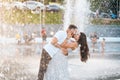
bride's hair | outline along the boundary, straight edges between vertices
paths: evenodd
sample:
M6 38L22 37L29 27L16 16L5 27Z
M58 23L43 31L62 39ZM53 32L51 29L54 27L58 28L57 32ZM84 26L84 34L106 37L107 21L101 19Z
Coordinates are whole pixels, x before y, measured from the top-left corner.
M84 33L80 32L79 40L78 41L77 40L78 44L82 45L80 47L80 52L81 60L82 62L86 62L88 58L89 54L89 50L87 42L86 35Z

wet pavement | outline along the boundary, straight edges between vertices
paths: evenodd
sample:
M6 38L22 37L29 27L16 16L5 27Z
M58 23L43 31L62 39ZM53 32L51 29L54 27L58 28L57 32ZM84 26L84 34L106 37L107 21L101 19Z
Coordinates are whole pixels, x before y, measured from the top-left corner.
M119 80L120 78L120 55L119 55L112 53L108 55L106 52L104 56L100 54L92 53L90 59L86 62L88 63L85 63L81 62L79 58L79 54L71 54L68 56L69 68L68 68L70 73L70 77L71 79L69 80ZM8 67L8 73L4 73L5 75L5 77L9 78L10 74L12 73L13 73L14 69L15 67L15 69L18 73L16 79L14 79L15 80L35 80L37 79L37 75L39 68L40 55L36 54L37 55L24 55L24 56L16 54L17 55L11 56L2 57L1 55L0 59L3 59L0 62L0 64L4 62L5 61L9 61L5 64L2 64L0 68L2 67L2 69L0 69L1 70L3 71L5 69L5 71ZM18 77L23 77L23 79L19 79ZM8 80L6 79L2 79L0 78L2 80ZM10 73L9 70L10 68L11 73ZM13 79L7 79L9 80L13 80ZM1 76L1 72L0 74ZM4 66L4 69L3 68ZM27 78L24 78L25 77Z
M119 46L120 44L119 42L115 43L113 42L109 43L106 43L106 50L103 56L98 49L93 53L90 47L90 52L91 56L87 63L82 63L79 58L79 54L75 52L69 54L68 59L69 64L69 68L71 80L119 80L120 78L120 50L119 52L120 48ZM5 73L4 74L4 76L8 77L6 79L2 78L1 79L1 74L3 77L3 73L1 73L0 74L0 80L35 80L37 79L37 75L39 67L40 56L42 45L41 47L41 43L36 43L27 45L25 44L18 45L14 43L9 44L7 43L3 43L1 44L0 45L0 66L1 64L0 70ZM21 76L20 73L12 75L17 75L16 79L9 77L11 73L7 72L6 72L6 68L2 68L5 67L12 69L12 67L14 72L14 69L19 72L19 69L23 69L21 71ZM2 65L3 61L4 63L5 61L9 61L8 62ZM19 79L20 76L23 79ZM99 42L98 45L99 47ZM3 71L4 69L5 71ZM7 64L9 65L6 65Z
M69 65L71 80L116 80L120 79L120 62L119 58L120 60L120 55L114 55L114 53L108 54L110 55L106 54L103 56L100 54L93 54L95 53L91 54L91 56L87 63L82 63L79 58L78 56L80 55L77 55L69 59Z

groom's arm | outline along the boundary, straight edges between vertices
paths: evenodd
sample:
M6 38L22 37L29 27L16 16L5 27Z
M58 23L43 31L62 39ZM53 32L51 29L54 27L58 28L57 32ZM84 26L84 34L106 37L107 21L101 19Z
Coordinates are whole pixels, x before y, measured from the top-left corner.
M58 41L56 37L54 37L51 42L51 44L55 46L56 47L61 49L64 55L68 55L68 53L67 49L66 49L60 46L62 45L58 44Z
M60 44L58 42L57 38L55 37L54 36L51 42L51 44L58 48L61 48Z

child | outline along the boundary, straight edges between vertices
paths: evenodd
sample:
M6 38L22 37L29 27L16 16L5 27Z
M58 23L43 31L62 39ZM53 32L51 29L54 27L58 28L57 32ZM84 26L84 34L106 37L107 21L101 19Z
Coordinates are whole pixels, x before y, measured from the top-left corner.
M105 44L105 39L104 37L101 43L101 54L102 52L104 56Z

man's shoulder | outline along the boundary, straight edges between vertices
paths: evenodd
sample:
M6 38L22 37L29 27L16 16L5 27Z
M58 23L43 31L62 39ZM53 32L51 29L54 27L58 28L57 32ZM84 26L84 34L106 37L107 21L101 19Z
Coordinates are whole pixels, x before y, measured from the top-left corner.
M65 34L65 31L64 30L60 30L57 32L64 32Z
M67 35L66 31L62 30L61 30L57 32L56 32L55 36L62 36L62 37Z
M67 31L61 30L56 33L58 34L66 34L66 32Z

